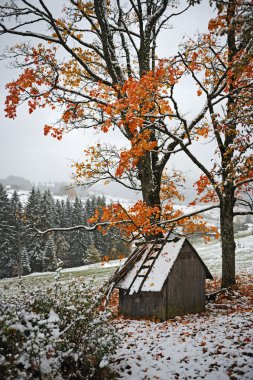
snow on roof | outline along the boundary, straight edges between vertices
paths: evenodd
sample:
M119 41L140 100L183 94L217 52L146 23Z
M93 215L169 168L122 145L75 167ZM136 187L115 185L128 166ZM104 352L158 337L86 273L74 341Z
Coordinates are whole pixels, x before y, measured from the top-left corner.
M150 291L159 292L162 288L176 260L184 242L185 242L185 237L176 242L167 242L164 247L162 251L155 262L147 278L142 287L142 291Z
M175 242L171 241L166 243L158 257L154 262L152 266L151 270L146 278L137 276L138 271L141 270L138 274L144 274L145 268L141 269L141 267L145 260L149 251L148 247L140 260L139 259L131 269L116 286L119 288L127 290L128 289L130 295L140 290L145 291L160 292L171 270L186 239L183 238Z
M127 273L124 277L117 285L117 287L124 289L129 289L133 280L137 274L138 271L146 258L146 257L148 253L148 249L146 249L144 253L141 257Z

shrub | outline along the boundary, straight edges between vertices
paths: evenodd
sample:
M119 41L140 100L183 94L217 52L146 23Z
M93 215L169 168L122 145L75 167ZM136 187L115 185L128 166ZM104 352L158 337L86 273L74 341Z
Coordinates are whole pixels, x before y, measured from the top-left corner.
M106 310L100 310L101 301L104 293L95 286L85 282L80 278L64 281L57 281L51 285L36 285L31 290L17 285L11 290L0 291L0 338L0 372L3 379L41 379L45 380L50 379L103 379L108 378L108 356L114 352L119 336L109 322L110 313Z

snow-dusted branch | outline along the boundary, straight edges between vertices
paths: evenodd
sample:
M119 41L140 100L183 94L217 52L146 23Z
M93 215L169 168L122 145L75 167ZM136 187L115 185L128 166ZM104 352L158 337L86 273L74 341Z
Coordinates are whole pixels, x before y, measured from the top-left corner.
M253 182L253 177L251 178L250 178L237 182L234 186L234 188L238 188L238 187L243 185L244 184L248 183Z
M79 225L68 227L61 227L49 228L43 231L39 230L34 225L33 228L38 234L43 235L54 232L67 232L79 230L83 229L89 232L92 232L96 230L100 227L102 227L112 225L116 225L131 222L128 220L123 220L125 221L109 222L101 222L97 223L94 225L93 226Z
M240 215L242 216L253 215L253 210L250 210L246 211L237 211L232 214L235 216Z
M34 225L33 228L38 234L43 235L54 232L69 232L78 230L83 229L89 232L92 232L96 230L100 227L115 225L126 224L134 224L138 231L140 235L144 236L142 232L125 209L120 205L123 210L128 218L129 219L112 222L108 221L109 222L101 222L97 223L93 226L79 225L68 227L61 227L49 228L43 231L39 230ZM211 210L215 208L220 208L220 204L216 204L199 210L194 211L190 213L179 216L179 217L168 220L162 220L153 224L159 226L173 223L174 225L178 221L183 220L181 219L189 218L195 215ZM235 213L235 215L242 215L253 214L253 211L244 213L244 212Z
M191 212L192 213L185 214L176 218L168 220L163 220L159 222L157 222L157 225L164 225L174 223L183 219L192 217L193 216L207 211L211 210L215 208L220 208L220 205L218 204L216 205L214 205Z

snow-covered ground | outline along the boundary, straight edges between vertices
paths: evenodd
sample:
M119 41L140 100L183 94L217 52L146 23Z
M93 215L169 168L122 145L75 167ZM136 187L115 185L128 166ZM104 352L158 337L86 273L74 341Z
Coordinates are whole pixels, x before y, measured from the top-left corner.
M229 307L224 300L220 305L208 304L206 313L178 317L173 320L160 323L144 320L115 319L113 323L124 336L122 342L114 355L110 360L110 368L118 373L117 379L128 380L186 380L190 379L221 380L253 380L253 310L251 302L239 294ZM236 257L237 273L253 272L253 236L244 232L236 238L237 246ZM193 243L197 250L214 276L218 276L221 271L221 254L220 243L214 240L206 244L200 241ZM115 260L104 264L95 264L74 268L63 269L63 273L71 273L95 269L101 270L101 276L104 269L119 266L119 261Z
M209 380L253 380L253 309L249 299L236 292L231 298L231 303L228 307L228 301L221 301L219 305L209 304L205 313L180 317L161 323L144 320L132 320L120 318L116 318L112 322L123 336L119 347L114 355L109 360L111 369L117 372L119 380L198 380L202 379ZM253 272L253 236L244 232L237 236L237 273ZM221 266L220 243L214 240L206 244L198 241L193 244L214 276L219 275ZM118 259L114 261L64 269L62 273L77 275L94 270L96 276L102 281L113 273L103 269L116 268L120 263ZM41 274L34 274L26 276L27 284L34 281L42 286L48 282L46 276L43 280L43 275L51 275L55 273L50 272ZM7 279L10 284L5 280L1 280L0 285L12 292L12 282L17 285L15 279ZM65 281L63 276L61 281Z
M242 379L253 380L253 348L252 344L253 324L252 312L242 312L223 315L214 312L209 315L193 315L173 321L158 323L147 321L119 320L116 324L117 328L126 334L125 338L112 359L112 367L120 374L119 378L126 380L153 380L196 379L217 380Z
M117 267L124 263L126 259L122 259L120 260L112 260L107 262L103 262L94 264L90 264L82 266L77 267L67 268L61 270L61 273L70 273L81 272L95 269L97 270L101 269L101 272L103 269ZM56 272L35 272L26 276L26 277L30 277L48 275L52 275Z
M253 380L253 330L252 281L251 283L251 292L248 297L236 292L220 302L207 304L206 313L177 317L173 320L160 323L142 320L116 319L115 323L118 329L126 335L111 362L112 368L119 373L119 379L126 380L186 380L190 379L221 380ZM236 259L237 273L253 273L253 235L243 231L236 239L237 246L236 253ZM204 245L201 241L193 243L198 252L214 276L219 276L221 272L221 250L219 242L213 241Z
M252 229L236 235L236 273L244 273L246 272L253 273L253 229ZM212 239L211 241L205 244L203 240L195 243L193 242L195 248L205 263L212 274L212 275L217 276L221 275L221 246L219 240Z

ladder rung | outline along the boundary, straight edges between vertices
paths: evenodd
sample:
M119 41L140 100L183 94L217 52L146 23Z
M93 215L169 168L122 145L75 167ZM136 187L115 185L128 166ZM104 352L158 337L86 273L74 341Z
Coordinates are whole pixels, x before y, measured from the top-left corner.
M146 277L146 275L142 275L138 274L137 277Z

